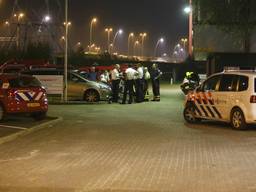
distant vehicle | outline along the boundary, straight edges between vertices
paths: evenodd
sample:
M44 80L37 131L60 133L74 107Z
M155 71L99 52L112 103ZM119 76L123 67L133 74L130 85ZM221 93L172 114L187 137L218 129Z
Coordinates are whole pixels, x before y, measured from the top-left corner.
M112 91L111 92L111 87L105 84L91 81L88 80L77 73L72 71L68 71L68 99L71 100L83 100L89 102L97 102L101 100L106 101L110 99ZM41 77L42 75L51 76L64 75L64 74L63 70L57 69L32 69L23 73L36 76L40 75Z
M222 121L226 122L230 122L234 129L246 129L247 124L256 124L256 71L243 71L239 70L237 71L225 71L211 76L205 81L194 91L188 94L186 99L185 106L183 114L186 121L190 123L194 123L204 119Z
M41 120L41 119L45 118L48 108L48 102L46 94L46 90L42 87L41 83L35 78L27 75L7 74L0 74L0 120L3 120L6 115L11 114L31 114L31 116L37 120Z

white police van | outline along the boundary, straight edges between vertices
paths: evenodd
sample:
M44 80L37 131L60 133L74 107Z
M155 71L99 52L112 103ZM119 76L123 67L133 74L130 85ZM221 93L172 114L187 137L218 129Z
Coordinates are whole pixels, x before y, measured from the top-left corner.
M231 71L225 71L221 73L214 74L207 79L194 91L189 93L186 98L184 112L183 111L184 118L187 122L191 123L195 123L203 119L230 122L234 129L246 129L247 124L256 124L256 71L250 71L235 70Z

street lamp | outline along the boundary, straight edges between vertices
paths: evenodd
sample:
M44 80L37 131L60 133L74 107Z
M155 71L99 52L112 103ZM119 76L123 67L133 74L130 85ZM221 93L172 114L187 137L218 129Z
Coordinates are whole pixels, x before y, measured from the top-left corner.
M119 29L115 34L112 44L113 44L113 50L114 52L115 44L115 43L117 36L123 34L123 30L121 29Z
M141 53L142 58L144 55L144 41L147 35L147 33L140 33L140 37L142 38Z
M192 57L193 51L193 15L192 0L189 0L189 6L188 6L184 8L184 12L187 14L189 14L189 28L188 47L189 56Z
M107 38L108 36L107 41L107 49L109 53L110 51L110 33L114 30L111 28L107 28L106 27L105 32L107 32Z
M68 68L68 31L69 25L71 25L70 21L69 23L68 20L68 0L65 0L65 49L64 66L64 83L63 96L64 102L67 102L68 98L67 99L68 90L67 92L68 86L68 82L67 84L68 80L67 76L68 70L67 72Z
M134 33L130 33L128 37L128 49L127 56L130 56L130 42L131 38L134 38Z
M154 50L154 56L157 57L157 49L160 44L160 43L164 43L164 38L160 38L157 42Z
M17 25L16 40L16 45L18 50L20 46L20 21L25 15L25 14L21 12L22 13L17 14L19 15L15 14L14 13L14 17L17 17Z
M186 44L188 40L187 38L182 38L181 41L183 43L183 47L186 48Z
M93 18L90 23L90 43L89 44L91 47L92 43L92 39L93 27L93 23L94 25L97 21L97 18ZM90 50L89 51L90 53Z
M140 44L138 40L136 41L135 41L133 49L133 53L134 57L136 53L136 47L140 45L138 44Z
M47 23L51 21L51 17L48 15L46 15L45 17L44 15L43 22Z

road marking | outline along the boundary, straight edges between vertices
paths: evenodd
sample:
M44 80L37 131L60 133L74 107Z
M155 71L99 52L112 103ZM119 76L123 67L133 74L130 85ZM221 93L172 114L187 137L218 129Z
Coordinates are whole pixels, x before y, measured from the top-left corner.
M8 128L13 129L26 130L28 128L14 126L2 125L0 123L0 127L4 127Z

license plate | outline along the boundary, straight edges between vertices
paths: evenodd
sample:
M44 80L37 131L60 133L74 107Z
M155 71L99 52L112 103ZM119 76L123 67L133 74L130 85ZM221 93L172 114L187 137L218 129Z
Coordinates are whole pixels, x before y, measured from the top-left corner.
M29 103L28 102L27 107L40 107L40 103Z

